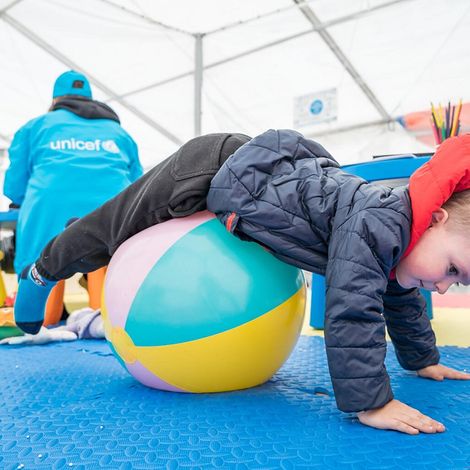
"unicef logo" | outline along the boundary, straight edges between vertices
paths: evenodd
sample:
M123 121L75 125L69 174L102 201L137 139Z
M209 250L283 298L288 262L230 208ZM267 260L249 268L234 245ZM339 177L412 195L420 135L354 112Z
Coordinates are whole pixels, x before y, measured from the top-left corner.
M317 99L313 101L310 106L310 110L311 114L316 115L320 114L322 111L324 107L323 102L322 100Z
M102 141L101 145L103 149L111 153L119 153L119 149L115 142L112 140L105 140L107 141Z

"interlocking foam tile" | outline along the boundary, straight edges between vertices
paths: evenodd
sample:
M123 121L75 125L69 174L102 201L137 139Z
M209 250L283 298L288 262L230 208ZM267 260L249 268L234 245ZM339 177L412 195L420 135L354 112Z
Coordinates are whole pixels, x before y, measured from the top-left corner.
M400 368L392 354L386 359L397 397L446 424L448 430L445 434L411 436L376 430L360 425L355 418L336 411L327 369L323 339L316 337L302 337L287 364L265 385L250 390L218 394L190 395L152 390L137 383L122 369L104 341L82 341L44 346L1 347L0 392L0 469L114 469L249 469L336 468L347 469L470 469L470 382L449 381L442 383L420 379ZM470 361L470 349L447 347L441 349L444 363L460 368L466 368Z

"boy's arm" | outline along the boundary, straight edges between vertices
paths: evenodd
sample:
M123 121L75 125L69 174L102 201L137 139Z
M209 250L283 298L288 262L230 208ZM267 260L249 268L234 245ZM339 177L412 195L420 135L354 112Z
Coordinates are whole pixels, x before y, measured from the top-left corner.
M383 301L391 266L395 265L402 252L403 238L399 224L395 223L401 215L395 211L381 208L377 211L372 209L354 215L333 232L329 248L329 258L326 275L327 279L327 312L325 326L325 339L331 376L338 406L342 411L362 411L357 415L361 423L380 429L390 429L411 434L443 432L445 428L442 424L393 398L389 378L384 365L386 345L385 336L385 321L383 315Z
M389 377L384 364L386 352L385 323L382 313L383 307L382 298L387 285L387 277L364 235L364 225L367 226L366 215L357 215L341 227L333 231L329 247L329 259L326 272L326 283L327 287L326 300L325 339L329 367L338 408L343 411L350 412L368 410L382 407L393 399Z
M384 304L384 315L390 337L394 345L397 358L402 367L409 370L418 370L439 363L439 352L436 346L436 339L426 312L426 301L417 288L407 289L402 288L396 280L390 280L383 298Z

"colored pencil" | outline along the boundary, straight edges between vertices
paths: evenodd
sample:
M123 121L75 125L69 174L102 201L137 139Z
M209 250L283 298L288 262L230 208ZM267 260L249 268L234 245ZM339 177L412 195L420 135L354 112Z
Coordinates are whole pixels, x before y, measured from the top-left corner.
M458 105L452 105L450 101L443 107L440 103L436 107L431 101L431 117L430 122L436 145L441 143L446 139L458 135L460 128L460 117L462 106L462 99L460 99Z
M441 143L440 136L438 121L438 117L437 117L435 108L432 102L431 103L431 125L433 132L436 144L436 145L440 143Z
M433 116L432 114L431 125L431 126L436 144L440 144L441 143L437 129L437 127L434 114Z
M449 137L452 137L452 133L453 123L455 111L455 105L453 105L451 111L449 123L448 134L449 132Z
M458 107L454 117L454 121L453 123L451 135L454 136L458 135L460 125L460 116L462 105L462 99L460 99Z
M439 109L438 107L439 115L439 127L443 127L444 122L442 106L439 102Z
M450 100L447 107L445 107L445 138L449 138L450 122L449 124L450 118Z

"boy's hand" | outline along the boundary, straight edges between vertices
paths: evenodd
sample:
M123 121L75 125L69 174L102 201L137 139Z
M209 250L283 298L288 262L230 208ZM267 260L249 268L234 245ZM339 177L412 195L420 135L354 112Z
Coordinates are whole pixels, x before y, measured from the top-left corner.
M439 381L443 381L444 379L465 380L470 380L470 374L463 372L458 371L454 369L438 364L426 367L417 371L417 373L420 377L427 378Z
M419 434L420 432L429 433L434 433L446 431L444 425L422 414L417 410L397 400L392 400L381 408L360 412L358 414L359 421L363 424L379 429L385 429L394 430L408 434Z

